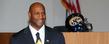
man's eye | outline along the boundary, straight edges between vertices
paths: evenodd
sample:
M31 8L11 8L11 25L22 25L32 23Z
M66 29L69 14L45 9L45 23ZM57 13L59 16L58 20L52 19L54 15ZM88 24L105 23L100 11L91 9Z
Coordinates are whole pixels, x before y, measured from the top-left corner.
M34 13L34 15L38 15L40 13Z

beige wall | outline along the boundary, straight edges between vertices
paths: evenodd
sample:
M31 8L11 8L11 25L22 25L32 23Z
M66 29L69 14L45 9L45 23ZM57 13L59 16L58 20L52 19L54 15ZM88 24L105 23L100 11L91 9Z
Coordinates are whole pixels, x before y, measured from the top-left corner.
M27 26L28 25L27 21L28 23L28 15L27 17L28 7L29 7L31 3L38 1L39 1L45 4L46 8L47 16L47 25L51 27L57 26L64 25L65 17L65 10L63 6L61 5L60 0L0 0L0 32L16 32ZM109 20L108 21L109 17L108 16L109 12L109 6L108 4L109 0L80 0L80 4L82 12L83 15L89 19L87 20L93 24L93 29L94 27L93 31L100 31L98 32L105 31L103 32L109 31L108 28L109 30L109 22L108 24Z

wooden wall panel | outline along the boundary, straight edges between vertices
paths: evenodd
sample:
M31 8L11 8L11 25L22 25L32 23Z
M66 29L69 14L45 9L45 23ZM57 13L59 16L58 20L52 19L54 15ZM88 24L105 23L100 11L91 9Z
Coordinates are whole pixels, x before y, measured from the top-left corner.
M13 33L0 33L0 44L9 44L9 41Z

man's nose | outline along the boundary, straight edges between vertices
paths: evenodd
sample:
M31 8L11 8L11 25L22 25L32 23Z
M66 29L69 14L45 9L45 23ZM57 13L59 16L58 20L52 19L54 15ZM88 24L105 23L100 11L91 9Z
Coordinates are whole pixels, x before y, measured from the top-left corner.
M39 17L39 18L43 19L41 18L44 18L44 15L42 14L40 14Z

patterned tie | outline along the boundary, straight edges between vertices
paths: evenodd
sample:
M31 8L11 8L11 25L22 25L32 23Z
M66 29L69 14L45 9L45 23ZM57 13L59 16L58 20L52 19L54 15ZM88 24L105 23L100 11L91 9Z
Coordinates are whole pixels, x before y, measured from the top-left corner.
M37 33L36 36L37 37L36 44L42 44L41 41L40 36L39 35L41 34Z

